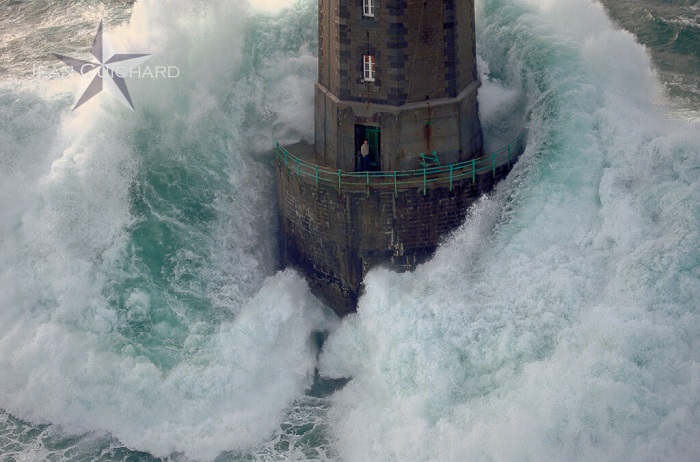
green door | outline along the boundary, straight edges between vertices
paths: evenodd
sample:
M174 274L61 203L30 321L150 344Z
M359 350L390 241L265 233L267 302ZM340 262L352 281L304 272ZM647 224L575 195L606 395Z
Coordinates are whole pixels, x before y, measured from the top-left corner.
M379 128L375 127L366 127L365 131L365 135L368 142L370 149L368 165L369 163L369 170L373 171L377 171L381 170L380 159L380 132Z

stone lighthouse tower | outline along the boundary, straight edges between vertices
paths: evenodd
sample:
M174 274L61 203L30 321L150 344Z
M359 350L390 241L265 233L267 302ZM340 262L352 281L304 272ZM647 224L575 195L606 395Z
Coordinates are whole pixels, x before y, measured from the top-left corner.
M510 147L484 156L476 95L479 85L476 64L473 0L319 0L318 31L318 81L315 85L315 145L277 146L276 164L283 264L298 267L305 275L312 289L340 315L355 311L365 273L374 266L385 265L398 270L410 270L433 254L443 236L463 222L470 204L507 174L519 151Z
M416 157L421 153L438 152L441 163L452 163L480 156L482 149L482 135L478 118L476 97L479 84L476 68L476 60L473 0L319 0L319 54L318 80L315 91L315 142L317 155L326 165L345 170L355 170L361 144L366 138L370 145L370 170L390 171L416 168Z

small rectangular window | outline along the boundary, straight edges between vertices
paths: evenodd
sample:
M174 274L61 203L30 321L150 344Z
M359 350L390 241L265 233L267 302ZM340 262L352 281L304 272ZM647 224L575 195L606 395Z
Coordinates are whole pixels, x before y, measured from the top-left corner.
M370 17L374 17L374 11L375 9L374 0L363 0L363 16Z
M374 56L370 55L364 55L364 72L363 77L365 81L373 82L375 79L375 60Z

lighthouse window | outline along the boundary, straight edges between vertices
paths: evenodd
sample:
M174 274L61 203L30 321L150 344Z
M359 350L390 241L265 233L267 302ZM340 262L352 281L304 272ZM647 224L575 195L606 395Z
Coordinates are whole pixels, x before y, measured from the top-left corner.
M363 0L363 15L367 17L373 17L375 8L374 0Z
M371 55L364 55L364 74L363 76L365 81L373 82L375 79L375 57Z

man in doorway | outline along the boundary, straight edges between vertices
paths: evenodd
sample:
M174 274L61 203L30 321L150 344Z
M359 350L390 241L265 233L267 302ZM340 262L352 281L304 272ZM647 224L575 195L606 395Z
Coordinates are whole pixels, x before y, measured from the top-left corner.
M368 140L364 140L364 142L361 147L360 151L361 157L361 170L359 171L367 171L368 169L368 163L369 147Z

